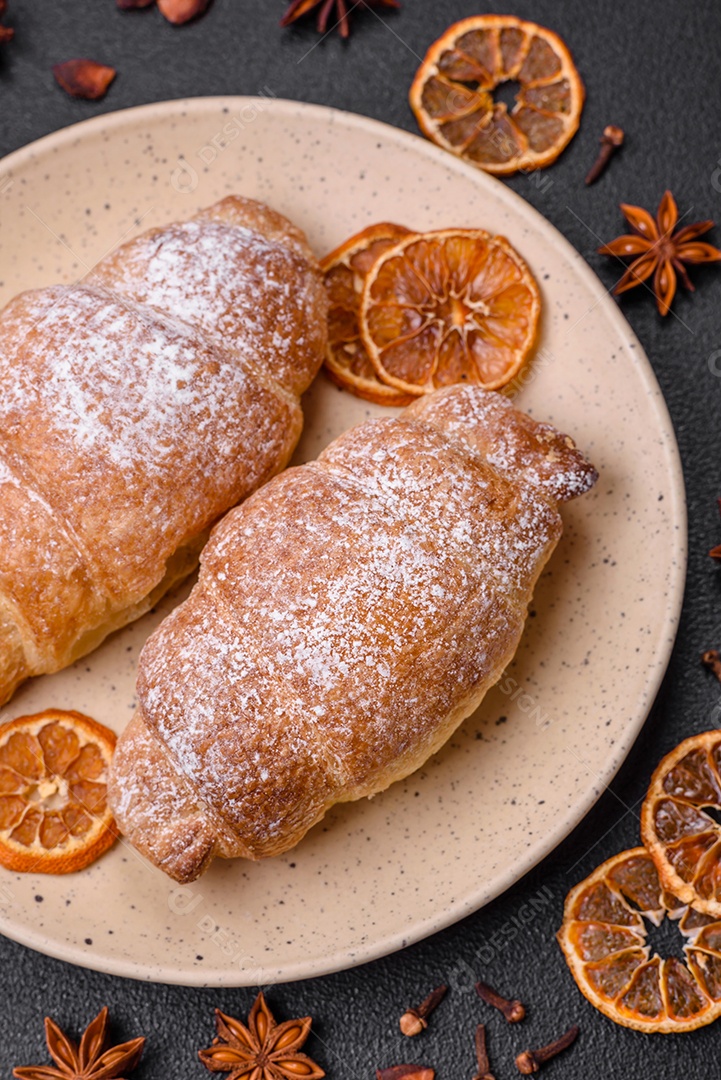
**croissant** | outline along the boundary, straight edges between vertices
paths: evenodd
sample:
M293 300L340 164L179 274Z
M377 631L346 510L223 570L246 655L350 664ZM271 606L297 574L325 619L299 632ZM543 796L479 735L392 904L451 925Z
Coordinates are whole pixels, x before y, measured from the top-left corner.
M59 670L96 646L110 632L146 612L171 585L193 569L208 529L221 515L286 465L303 427L299 397L318 371L326 344L326 300L319 269L302 233L283 217L259 203L231 196L184 223L156 229L127 243L97 266L82 283L19 294L0 315L0 705L30 675Z
M333 804L375 794L418 768L477 706L515 653L535 583L563 530L557 503L584 493L597 476L569 438L515 410L503 396L467 386L446 389L417 401L396 418L373 420L342 434L315 461L276 477L217 525L202 555L200 577L188 599L168 616L147 642L140 657L137 712L117 745L109 785L109 801L121 829L140 852L179 882L195 880L215 855L258 859L279 854L296 844Z

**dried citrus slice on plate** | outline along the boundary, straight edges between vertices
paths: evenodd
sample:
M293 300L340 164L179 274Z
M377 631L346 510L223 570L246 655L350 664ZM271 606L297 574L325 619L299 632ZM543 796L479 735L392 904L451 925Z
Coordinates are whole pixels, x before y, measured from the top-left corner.
M14 871L61 874L81 870L111 846L118 833L106 803L106 777L116 739L113 732L78 712L49 709L41 713L21 717L0 727L0 864Z
M706 1025L721 1015L721 923L688 907L662 888L653 860L644 847L623 852L605 862L568 894L558 939L577 986L594 1006L618 1024L646 1032L672 1032L690 1030ZM685 963L677 957L650 956L645 919L658 927L666 916L679 921L679 929L685 940L683 948Z
M346 241L323 259L321 263L330 303L328 318L328 345L324 369L336 384L362 398L378 404L393 406L405 406L413 400L413 395L405 394L381 382L370 360L360 335L358 318L361 295L367 272L383 252L410 233L408 229L392 223L379 223L366 228Z
M405 393L418 396L443 386L466 381L494 390L511 382L534 346L541 304L540 291L526 263L504 238L473 229L450 229L407 236L378 257L367 273L361 301L360 331L368 356L381 381Z
M553 31L513 16L479 15L456 22L430 47L416 75L410 91L410 103L422 132L437 144L481 168L497 175L509 175L520 169L528 171L547 166L557 158L578 129L584 98L583 84L566 45ZM505 102L493 100L494 88L512 79L520 86L510 114Z
M661 881L683 901L708 914L721 918L721 826L707 811L721 811L721 730L711 730L687 739L665 757L654 772L641 812L641 833L643 841L655 861Z

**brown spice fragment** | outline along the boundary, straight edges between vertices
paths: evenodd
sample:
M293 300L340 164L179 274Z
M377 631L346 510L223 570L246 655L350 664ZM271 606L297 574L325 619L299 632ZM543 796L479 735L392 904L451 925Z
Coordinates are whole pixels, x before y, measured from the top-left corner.
M712 548L709 553L710 557L718 559L721 559L721 543ZM720 514L721 512L721 497L717 498L717 503Z
M575 1041L579 1033L578 1025L574 1025L558 1039L547 1045L536 1050L528 1050L523 1052L516 1057L516 1065L521 1074L528 1075L538 1072L542 1064L548 1061L567 1048Z
M434 1080L435 1072L433 1068L416 1065L404 1064L376 1070L376 1080Z
M155 0L116 0L117 7L122 10L132 10L145 8L151 5Z
M485 1003L499 1010L504 1016L508 1023L518 1023L525 1017L525 1006L517 999L507 999L498 993L485 982L478 982L475 987L478 994Z
M427 1018L440 1003L447 992L447 985L441 985L434 990L423 1000L419 1006L408 1008L400 1020L400 1029L403 1034L410 1037L417 1035L428 1027Z
M158 0L158 8L163 16L174 25L181 25L199 16L205 12L211 0Z
M90 100L95 100L104 96L117 73L116 69L89 59L77 58L53 66L52 71L57 82L69 95Z
M0 25L0 43L6 42L10 40L14 37L14 28ZM7 8L7 0L0 0L0 20L5 15Z
M721 683L721 653L717 650L708 650L702 654L702 662L717 678Z

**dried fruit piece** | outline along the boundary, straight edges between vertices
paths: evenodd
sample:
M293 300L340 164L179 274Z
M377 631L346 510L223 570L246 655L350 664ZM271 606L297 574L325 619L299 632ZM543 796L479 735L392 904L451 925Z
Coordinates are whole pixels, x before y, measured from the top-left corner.
M708 915L721 919L721 826L706 810L721 810L721 731L713 730L687 739L665 757L654 772L641 812L641 833L643 841L653 859L664 887L675 894L681 901Z
M369 358L361 337L358 319L361 296L367 273L381 254L411 232L407 228L390 223L380 223L366 228L346 241L323 259L321 263L330 303L328 318L328 341L325 370L336 384L361 398L379 404L398 407L407 405L414 399L413 395L405 394L381 382Z
M114 68L91 60L78 58L54 65L52 71L57 83L70 95L90 100L96 100L103 97L118 72Z
M565 905L563 922L557 936L567 962L579 989L597 1009L620 1025L648 1032L681 1032L704 1026L721 1015L721 922L710 920L664 889L648 850L641 847L615 855L569 892ZM686 965L674 957L650 956L645 919L658 926L666 916L679 921L679 929L685 938Z
M497 175L509 175L521 169L528 171L547 166L557 158L578 129L584 98L583 85L566 45L553 31L512 16L478 15L454 23L429 49L410 88L410 103L422 132L432 141L474 165ZM520 84L514 107L509 114L506 104L494 100L493 90L510 79Z
M106 776L117 737L110 730L78 712L50 709L37 714L21 717L0 727L0 864L14 871L59 874L77 871L87 866L111 846L118 834L106 801Z
M466 382L496 390L512 381L534 346L541 304L540 291L527 265L506 239L478 230L453 229L409 235L380 255L367 273L361 301L359 325L363 343L380 380L406 394L418 396L455 383Z
M158 8L163 16L174 25L181 25L198 17L205 12L211 0L158 0Z

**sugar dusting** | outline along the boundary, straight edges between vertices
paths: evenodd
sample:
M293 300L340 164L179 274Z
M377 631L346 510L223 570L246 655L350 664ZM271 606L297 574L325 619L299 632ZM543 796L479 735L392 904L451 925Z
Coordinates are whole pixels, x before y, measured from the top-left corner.
M212 811L236 830L239 843L226 853L274 854L296 840L333 801L370 793L426 759L451 716L489 680L498 677L515 650L535 580L559 536L561 524L538 443L525 468L489 462L494 450L511 458L514 441L527 439L527 421L514 410L482 409L492 396L474 388L459 388L445 395L447 416L429 401L396 418L372 421L342 435L315 462L279 476L223 520L203 554L200 580L190 597L153 635L143 651L139 688L143 714ZM556 465L570 483L575 481L569 457ZM587 466L575 451L576 472ZM473 429L489 443L486 455Z
M139 600L162 579L169 556L286 464L301 429L299 394L307 387L322 361L325 299L316 264L303 252L302 236L280 217L249 201L229 199L218 205L226 215L243 202L243 225L206 219L149 233L161 257L148 268L150 301L132 294L145 288L137 255L150 241L142 237L110 255L85 284L53 287L16 296L0 316L0 478L8 488L18 476L27 496L51 511L53 523L38 537L28 564L44 568L47 602L71 612L69 570L58 558L55 531L66 539L108 601L98 606L104 616ZM59 648L71 652L75 639L94 627L74 624L70 613L61 639L56 621L31 644L40 657L36 671ZM250 227L255 214L259 227L271 220L272 240ZM234 306L233 317L217 329L226 306ZM273 270L265 293L261 285L267 269ZM163 294L174 303L160 311Z
M147 473L162 473L181 447L197 440L206 450L199 459L204 473L212 468L217 456L227 452L223 438L217 446L211 441L215 431L228 435L228 402L247 394L254 378L232 358L212 348L189 327L101 289L85 286L59 286L26 296L22 317L33 322L33 337L20 338L5 362L14 366L14 377L5 381L0 402L0 424L9 431L21 427L29 416L42 416L48 435L56 433L82 457L100 455L128 476L140 469Z
M307 319L320 297L318 272L302 254L249 228L211 220L192 220L140 236L98 266L95 278L108 281L116 291L201 329L211 342L242 357L293 390L301 391L316 371L318 352L323 350L322 321Z

